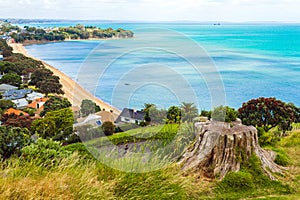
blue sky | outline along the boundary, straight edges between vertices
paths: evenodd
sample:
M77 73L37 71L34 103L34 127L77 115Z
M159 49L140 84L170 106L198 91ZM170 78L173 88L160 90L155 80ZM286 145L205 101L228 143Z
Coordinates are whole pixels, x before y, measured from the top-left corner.
M223 21L236 22L259 21L299 22L300 23L299 0L0 0L0 18L33 18L68 19L83 19L106 20L123 20L146 21L175 21L179 20L202 21Z

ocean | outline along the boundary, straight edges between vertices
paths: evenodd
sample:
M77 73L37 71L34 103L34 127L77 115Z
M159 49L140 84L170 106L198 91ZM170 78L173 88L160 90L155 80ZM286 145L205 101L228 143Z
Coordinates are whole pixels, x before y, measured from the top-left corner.
M29 54L44 61L65 73L99 98L119 108L129 107L137 109L143 108L144 103L153 103L162 108L167 108L172 105L178 106L183 102L193 102L200 110L204 109L208 110L220 104L227 105L236 108L242 107L242 103L254 98L263 97L273 97L300 106L300 24L223 24L219 25L191 23L116 23L86 22L85 25L94 25L104 28L118 28L129 29L135 32L135 38L119 40L69 41L26 46ZM65 22L43 24L28 24L31 25L45 27L53 27L75 25Z

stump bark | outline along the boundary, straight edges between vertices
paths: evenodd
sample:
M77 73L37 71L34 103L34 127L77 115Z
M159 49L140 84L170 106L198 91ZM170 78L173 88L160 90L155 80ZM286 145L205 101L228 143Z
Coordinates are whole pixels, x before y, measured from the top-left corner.
M252 126L245 126L238 122L232 124L220 122L214 122L209 121L205 122L200 122L195 124L196 136L196 140L184 153L180 160L183 170L190 170L208 178L213 178L217 177L224 178L226 174L230 171L236 172L240 170L242 161L249 159L254 154L261 160L262 168L269 177L274 180L276 178L271 174L277 172L282 173L283 168L274 163L274 154L263 149L259 146L257 132L256 128Z

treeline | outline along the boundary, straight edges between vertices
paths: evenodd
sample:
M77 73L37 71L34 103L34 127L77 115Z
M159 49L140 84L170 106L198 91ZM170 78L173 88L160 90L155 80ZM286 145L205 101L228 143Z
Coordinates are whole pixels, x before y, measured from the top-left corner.
M28 41L62 41L66 39L82 39L97 38L101 39L114 38L129 38L133 37L134 33L129 30L125 30L120 28L115 30L111 28L103 29L93 26L87 26L79 25L67 27L57 28L45 29L33 27L25 26L23 30L18 27L6 24L1 26L0 31L2 34L9 33L10 37L14 39L16 42L21 43Z
M98 28L94 26L85 26L78 24L77 26L71 27L59 28L59 32L63 33L68 37L72 39L80 39L99 38L129 38L133 37L134 33L132 31L119 28L120 29L115 30L111 28L104 29Z
M35 86L37 90L47 95L50 93L63 94L62 87L59 81L59 77L54 75L53 72L45 68L42 62L27 57L21 54L16 54L12 53L12 48L8 46L4 39L0 39L0 51L2 51L4 55L4 61L0 61L0 73L4 74L0 80L0 83L4 83L13 85L19 87L25 88L29 86Z

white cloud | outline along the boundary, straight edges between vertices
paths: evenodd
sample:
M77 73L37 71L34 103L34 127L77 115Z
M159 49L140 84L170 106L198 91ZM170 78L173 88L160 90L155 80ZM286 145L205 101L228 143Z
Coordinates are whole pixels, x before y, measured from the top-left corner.
M161 21L172 20L217 21L265 21L269 20L274 21L295 21L300 22L300 15L298 11L298 0L9 0L0 0L1 6L0 18L8 17L23 18L58 18L81 19L104 19L127 20L157 20Z

